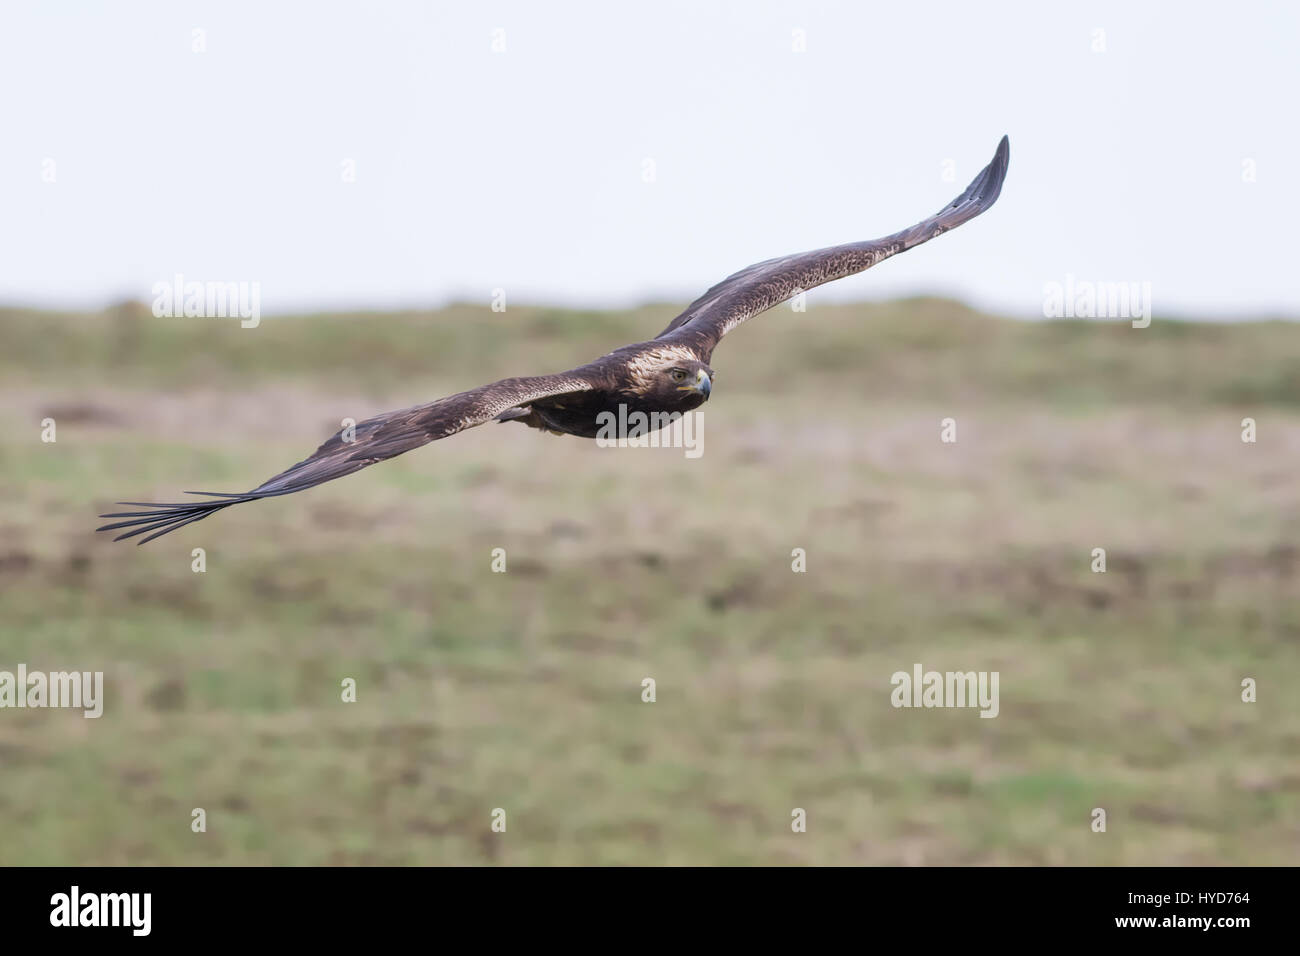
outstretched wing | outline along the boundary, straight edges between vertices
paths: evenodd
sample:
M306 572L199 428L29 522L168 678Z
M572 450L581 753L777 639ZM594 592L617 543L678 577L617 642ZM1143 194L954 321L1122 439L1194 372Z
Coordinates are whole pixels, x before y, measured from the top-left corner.
M386 460L423 445L492 420L498 414L516 406L552 396L591 390L595 383L578 370L558 375L507 379L418 406L383 414L357 424L347 441L342 430L329 439L310 456L245 494L192 493L208 496L210 501L164 503L119 502L151 510L104 514L99 517L129 519L102 526L99 531L129 529L113 540L120 540L151 532L138 543L142 544L234 504L297 492L352 473L376 462Z
M992 160L960 196L933 216L913 226L881 239L840 245L763 261L738 272L711 288L674 319L657 338L689 344L706 359L719 340L734 327L797 294L820 285L864 270L887 258L925 242L972 219L992 206L998 197L1009 165L1009 139L1004 135Z

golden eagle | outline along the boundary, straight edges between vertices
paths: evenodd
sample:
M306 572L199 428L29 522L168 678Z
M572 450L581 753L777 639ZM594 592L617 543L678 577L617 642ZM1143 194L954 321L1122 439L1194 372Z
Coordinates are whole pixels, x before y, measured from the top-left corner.
M149 533L141 544L235 504L298 492L489 421L518 421L531 427L589 438L597 437L599 424L624 406L619 421L627 421L631 412L643 412L643 420L662 423L674 414L694 410L710 397L714 373L708 362L719 339L738 325L803 291L859 272L967 222L991 207L998 197L1008 168L1009 142L1004 135L993 158L960 196L925 221L881 239L845 244L768 260L745 268L706 291L651 341L623 346L594 361L560 374L505 379L422 405L380 415L356 425L352 435L340 430L307 458L244 494L193 493L213 499L170 504L125 502L119 504L149 509L108 514L99 517L126 519L102 526L98 531L128 529L114 541Z

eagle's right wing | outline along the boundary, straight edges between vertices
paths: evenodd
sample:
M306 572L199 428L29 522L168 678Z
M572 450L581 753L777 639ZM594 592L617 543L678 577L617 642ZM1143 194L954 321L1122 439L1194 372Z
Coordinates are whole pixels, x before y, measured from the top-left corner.
M881 239L840 245L764 261L741 270L709 289L670 323L656 339L685 344L707 358L720 339L734 327L799 293L834 280L855 274L969 221L991 207L999 196L1009 163L1009 139L1004 135L991 161L960 196L934 215L913 226Z
M380 415L357 424L353 434L345 442L343 429L325 442L312 455L245 494L192 493L205 495L213 500L177 503L119 502L151 510L104 514L99 517L131 519L102 526L98 531L130 529L113 540L120 540L153 531L138 543L142 544L231 505L262 498L294 493L355 472L377 462L386 460L425 444L490 421L505 410L547 397L591 390L596 382L580 369L557 375L507 379L421 405Z

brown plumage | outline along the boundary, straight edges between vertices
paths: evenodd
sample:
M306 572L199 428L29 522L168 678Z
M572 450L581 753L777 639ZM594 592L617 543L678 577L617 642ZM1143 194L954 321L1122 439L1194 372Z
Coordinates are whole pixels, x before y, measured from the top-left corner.
M235 504L304 490L488 421L517 421L535 428L584 437L596 437L601 413L612 413L617 421L620 404L629 412L688 412L708 400L714 374L708 363L717 344L730 329L805 290L853 274L959 226L991 207L998 197L1008 166L1009 142L1003 137L991 162L959 197L928 219L882 239L846 244L764 261L739 271L708 290L670 323L655 339L622 347L590 363L556 375L506 379L421 405L381 415L357 424L349 442L341 430L302 461L245 494L198 493L212 500L165 504L121 502L147 510L107 514L100 517L128 519L106 525L96 530L125 530L115 541L146 534L141 544Z

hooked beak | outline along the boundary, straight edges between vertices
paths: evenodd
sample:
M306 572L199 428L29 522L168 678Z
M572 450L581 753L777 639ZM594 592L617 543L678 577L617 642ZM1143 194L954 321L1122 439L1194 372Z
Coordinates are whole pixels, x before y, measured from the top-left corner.
M711 380L705 371L701 369L698 373L696 382L691 385L678 386L678 390L683 391L693 391L699 393L706 399L710 396L711 390Z

